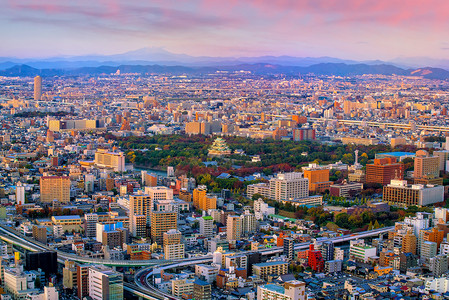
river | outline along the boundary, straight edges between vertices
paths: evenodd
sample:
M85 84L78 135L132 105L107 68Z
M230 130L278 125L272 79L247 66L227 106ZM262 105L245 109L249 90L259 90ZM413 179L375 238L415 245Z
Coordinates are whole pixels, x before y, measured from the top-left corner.
M147 171L149 173L153 173L157 175L159 177L167 177L167 172L165 171L160 170L156 169L147 168L143 167L134 167L134 171L139 171L137 172L143 171Z

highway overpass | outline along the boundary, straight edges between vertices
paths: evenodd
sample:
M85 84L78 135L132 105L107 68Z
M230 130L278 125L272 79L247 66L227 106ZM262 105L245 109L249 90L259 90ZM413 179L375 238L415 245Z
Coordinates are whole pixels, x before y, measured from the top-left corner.
M178 299L163 292L157 290L150 281L151 276L160 271L170 269L205 263L212 262L212 255L211 255L201 257L179 260L166 264L160 266L156 268L154 267L143 269L136 273L135 278L135 284L142 290L144 290L150 293L159 293L159 296L164 297L171 296L169 299ZM394 227L385 227L377 229L365 231L354 234L319 240L320 242L331 241L335 244L340 243L347 242L354 240L377 236L388 233L389 231L394 230ZM265 249L257 250L264 255L273 255L283 253L283 247L274 247ZM295 250L298 251L308 249L311 242L306 242L304 243L299 243L295 245ZM236 254L244 254L254 252L254 251L237 252Z

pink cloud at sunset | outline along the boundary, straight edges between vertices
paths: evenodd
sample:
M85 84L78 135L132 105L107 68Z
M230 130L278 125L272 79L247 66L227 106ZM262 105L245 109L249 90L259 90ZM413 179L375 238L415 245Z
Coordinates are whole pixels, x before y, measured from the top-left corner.
M3 40L8 46L0 49L0 56L28 56L75 55L92 53L107 54L118 53L144 47L162 47L173 52L194 55L223 56L286 55L303 56L330 56L355 59L389 59L401 56L426 56L436 58L446 58L449 52L444 42L449 40L449 1L441 0L420 1L376 0L282 0L274 1L260 0L222 1L214 0L180 1L80 0L76 1L0 0L2 4L0 23Z

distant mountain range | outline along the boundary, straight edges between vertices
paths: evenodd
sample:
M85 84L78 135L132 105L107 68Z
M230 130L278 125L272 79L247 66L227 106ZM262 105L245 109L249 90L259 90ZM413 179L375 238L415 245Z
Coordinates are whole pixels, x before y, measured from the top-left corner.
M434 60L426 58L399 58L390 62L378 61L365 61L361 62L328 57L320 57L316 58L310 57L275 56L245 57L236 58L230 57L209 57L205 56L197 57L181 54L174 54L160 48L145 48L121 54L104 56L96 55L87 56L57 57L42 59L23 59L0 57L0 76L36 76L75 75L113 73L119 70L123 73L152 73L159 74L163 73L178 74L201 74L219 71L250 71L257 74L283 74L290 75L307 74L344 76L370 74L393 75L391 74L421 76L425 78L449 80L449 73L445 68L449 69L449 60ZM418 66L428 66L423 68Z

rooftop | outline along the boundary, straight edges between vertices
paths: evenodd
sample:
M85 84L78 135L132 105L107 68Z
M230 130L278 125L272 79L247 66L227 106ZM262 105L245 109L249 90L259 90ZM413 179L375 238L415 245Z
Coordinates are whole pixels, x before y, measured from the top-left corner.
M287 264L287 262L283 261L271 261L273 262L269 262L254 264L253 266L265 267L266 266L280 265Z
M267 284L262 287L271 291L278 292L276 293L284 294L285 292L285 291L284 287L283 287L279 285L273 284Z

